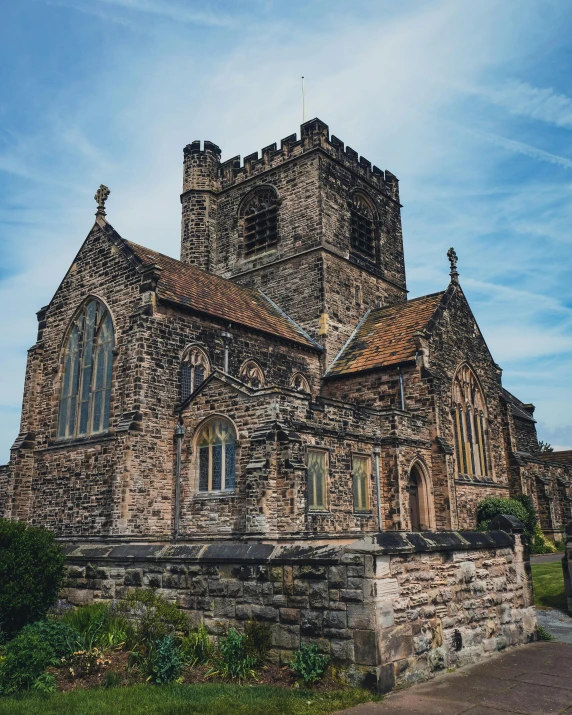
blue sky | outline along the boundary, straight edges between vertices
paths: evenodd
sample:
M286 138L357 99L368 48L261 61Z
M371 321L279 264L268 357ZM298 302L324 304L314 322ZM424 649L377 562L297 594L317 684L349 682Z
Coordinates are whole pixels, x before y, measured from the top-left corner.
M300 76L306 76L307 117L320 116L337 136L383 169L389 169L400 178L408 283L411 297L442 289L448 283L446 251L452 244L458 252L461 282L509 390L535 404L540 436L560 448L572 448L572 274L572 92L571 53L572 4L564 0L443 0L395 2L383 0L220 0L22 0L2 3L0 25L0 297L3 307L0 316L0 463L7 460L9 448L18 431L26 352L36 339L36 311L49 300L93 222L95 189L103 182L111 188L107 218L124 237L178 257L182 147L194 139L210 139L221 146L224 158L249 154L298 130L301 121Z

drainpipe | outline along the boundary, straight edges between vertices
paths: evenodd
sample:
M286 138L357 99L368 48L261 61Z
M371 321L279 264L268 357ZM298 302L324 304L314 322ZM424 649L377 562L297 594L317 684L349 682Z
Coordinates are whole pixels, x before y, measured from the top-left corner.
M400 393L401 405L401 410L405 412L405 406L404 389L402 372L400 367L398 368L399 380Z
M378 527L380 532L383 531L382 515L381 506L381 497L380 474L379 465L380 449L377 445L373 450L375 461L376 486L377 498Z
M173 539L176 542L179 534L180 510L181 475L182 451L182 441L185 434L186 430L182 422L180 420L175 428L176 446L176 465L175 488L175 501L174 514Z

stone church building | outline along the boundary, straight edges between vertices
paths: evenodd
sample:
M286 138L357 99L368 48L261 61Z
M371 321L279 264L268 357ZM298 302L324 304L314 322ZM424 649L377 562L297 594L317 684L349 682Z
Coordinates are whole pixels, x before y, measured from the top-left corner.
M450 249L451 282L436 293L410 299L406 287L398 181L392 173L379 169L333 135L320 119L303 123L300 139L294 134L255 153L221 162L220 148L209 141L190 143L184 150L180 260L124 239L106 219L107 188L99 188L96 221L49 304L38 312L38 341L29 349L20 432L12 446L10 464L0 469L0 515L51 528L64 538L141 542L239 540L345 539L379 531L436 531L474 528L476 504L486 496L532 495L547 535L559 536L572 516L572 452L541 453L536 437L534 408L503 389L502 372L489 351L460 285L455 252Z

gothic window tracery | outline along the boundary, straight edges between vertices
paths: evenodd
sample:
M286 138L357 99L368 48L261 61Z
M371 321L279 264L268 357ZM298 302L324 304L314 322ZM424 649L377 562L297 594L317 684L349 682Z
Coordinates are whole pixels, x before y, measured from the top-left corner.
M197 347L191 347L184 355L181 365L181 402L183 402L199 387L208 375L210 370L209 360L204 351Z
M470 476L484 477L489 475L488 435L487 431L486 406L483 394L475 375L469 366L465 365L458 370L453 383L453 415L456 443L457 466L459 474Z
M368 457L360 455L353 455L352 461L354 511L365 511L369 510L369 475L371 471L370 462Z
M253 360L248 360L240 367L239 376L242 381L251 387L256 388L260 388L264 386L265 380L262 368Z
M300 373L296 373L292 378L291 383L291 387L300 392L310 393L310 387L308 382L306 378Z
M110 314L102 303L95 299L90 299L84 305L74 319L67 340L65 352L58 425L58 438L71 438L106 432L109 426L111 385L113 364L114 330Z
M265 251L277 245L278 241L278 198L275 190L271 187L264 187L259 189L255 189L246 200L241 208L241 213L243 224L244 256L248 256Z
M234 428L229 422L221 418L215 418L210 420L202 426L197 436L198 470L198 490L201 492L234 490L236 480L236 436Z
M351 248L358 253L370 260L375 262L375 237L374 210L370 202L363 194L356 192L353 196L350 210L351 214L351 229L350 238Z
M308 509L311 511L327 510L327 475L328 455L326 451L314 449L308 449L307 456L307 481Z

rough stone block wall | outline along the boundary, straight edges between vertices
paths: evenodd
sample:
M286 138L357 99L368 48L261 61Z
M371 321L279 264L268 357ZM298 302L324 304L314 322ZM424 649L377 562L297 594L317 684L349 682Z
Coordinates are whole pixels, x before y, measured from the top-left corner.
M272 626L272 660L287 664L301 644L316 644L353 682L387 690L403 684L429 678L443 669L478 660L494 652L533 639L536 625L528 567L520 540L502 532L445 532L441 533L383 534L346 545L314 546L310 541L289 547L260 542L174 545L122 545L67 544L68 576L63 594L74 604L119 598L136 587L152 588L187 612L195 627L202 621L212 635L220 635L230 627L242 628L249 619L264 621Z

